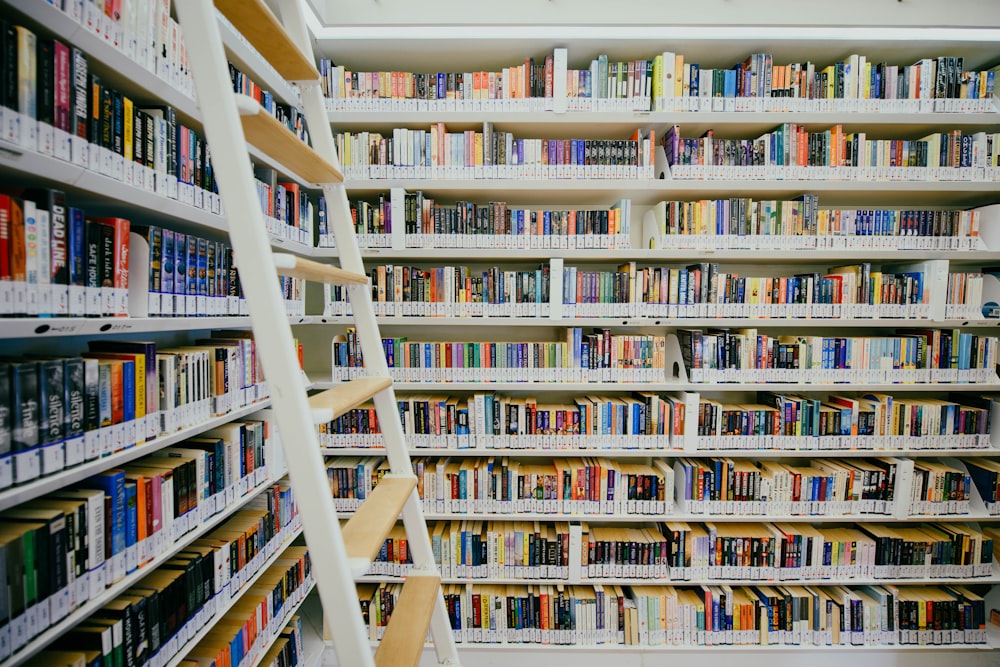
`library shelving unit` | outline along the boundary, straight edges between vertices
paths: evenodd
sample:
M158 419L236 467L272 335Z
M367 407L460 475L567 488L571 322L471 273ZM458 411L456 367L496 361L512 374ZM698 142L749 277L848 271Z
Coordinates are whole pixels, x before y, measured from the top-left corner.
M55 133L58 145L43 149L35 134L49 133L21 108L16 94L3 100L4 136L0 143L0 172L4 194L16 194L26 187L64 192L66 205L84 210L88 216L115 216L221 244L228 230L218 197L149 165L128 164L121 154L81 137ZM53 40L87 61L82 73L83 111L87 112L86 95L90 82L97 81L149 109L173 109L177 122L201 134L201 113L179 59L155 55L152 40L147 49L136 48L136 25L113 21L92 3L52 3L16 0L0 4L5 33L4 80L18 87L18 60L36 59L32 51L18 53L16 25L32 33L39 42ZM72 609L62 609L46 627L39 621L26 638L13 642L12 632L25 632L23 612L18 620L9 595L4 593L0 665L14 667L59 644L59 639L150 576L176 567L173 562L263 502L266 508L287 474L279 438L272 424L264 449L266 465L252 470L252 456L243 462L248 475L213 497L207 510L202 504L174 520L172 534L159 533L157 547L142 566L105 585L94 578L73 596ZM147 299L149 262L147 255L129 265L133 275L126 316L36 316L5 309L0 317L0 350L5 360L80 356L91 342L123 343L140 339L171 350L194 345L215 331L229 330L234 339L250 328L250 320L235 298L227 303L222 293L209 309L192 296L190 314L168 317L149 312ZM132 464L147 465L151 455L246 419L271 423L270 398L262 381L248 386L235 378L225 399L170 418L151 407L157 423L149 429L156 437L126 440L87 460L60 462L53 471L0 489L0 511L26 511L38 505L39 499L58 493L96 475ZM244 553L245 568L209 601L149 660L149 664L175 667L283 556L303 531L287 506L288 514L258 554ZM297 105L296 93L230 27L224 31L231 62L285 104ZM286 230L275 224L270 242L286 252L310 255L312 242L301 230ZM254 161L288 181L295 178L279 164L255 154ZM141 2L127 9L152 21L157 3ZM306 589L283 610L290 616L305 598ZM10 415L4 412L5 446L10 448ZM4 411L8 410L8 378L4 374ZM4 449L4 471L10 472L10 451ZM132 234L131 249L136 253L142 237ZM308 317L289 314L289 321L304 323ZM31 81L30 87L41 105L42 94ZM43 604L57 609L54 595ZM3 577L21 576L6 568ZM4 253L8 248L5 220Z
M693 353L681 332L752 328L756 337L913 337L932 328L992 337L998 322L981 316L980 302L965 309L946 308L948 273L978 272L1000 259L1000 245L991 240L999 221L996 173L981 179L854 177L829 171L828 177L672 175L659 142L676 124L684 138L755 139L791 122L817 133L841 124L844 133L863 132L869 139L919 139L935 132L996 133L1000 115L992 98L975 112L946 111L944 104L805 104L737 109L708 101L646 100L644 109L576 110L559 73L586 69L604 53L610 61L651 60L669 51L702 68L731 68L756 53L771 53L773 65L813 61L817 71L862 53L870 63L910 65L939 55L963 57L966 70L990 70L1000 61L996 29L598 26L534 31L523 26L324 26L317 16L311 23L318 54L355 75L352 85L363 91L382 86L381 98L405 97L406 74L513 70L531 57L538 66L551 56L555 75L548 99L492 101L466 80L472 100L328 99L329 119L337 135L369 133L344 156L350 200L391 216L391 229L358 228L403 413L419 405L440 416L442 435L409 434L418 474L422 474L426 516L446 538L449 530L486 535L526 521L535 533L566 533L568 572L473 574L445 567L445 592L469 606L474 594L498 605L477 617L462 606L459 653L465 663L542 665L562 659L579 665L623 665L738 659L745 664L938 664L942 659L987 666L996 662L996 631L989 612L1000 605L992 553L977 575L940 579L922 572L904 579L840 576L784 579L761 574L666 575L666 567L653 580L619 572L588 578L588 545L580 533L588 529L717 524L864 527L922 525L995 527L997 517L973 487L969 506L952 514L917 512L907 496L922 465L948 461L959 468L1000 454L995 434L960 443L944 440L848 436L837 443L744 437L739 446L718 430L699 436L700 409L711 403L738 405L758 403L759 392L826 401L832 396L890 395L901 402L939 399L978 405L999 383L993 364L974 378L916 377L905 371L826 377L808 372L753 375L691 368ZM987 641L980 644L915 643L871 640L776 646L776 640L678 637L625 642L593 635L477 634L476 623L493 623L508 609L502 586L534 587L542 595L547 586L977 586L985 595ZM870 262L873 271L921 272L927 302L879 311L772 311L764 302L652 308L637 301L588 311L566 296L567 269L610 273L714 263L713 271L748 276L823 275L836 266ZM856 238L812 246L668 235L668 203L730 199L788 202L804 195L817 195L819 209L979 210L981 240L962 247L909 243L859 245ZM890 458L899 473L894 504L882 513L791 511L779 505L692 511L682 465L730 460L737 469L762 470L771 461L785 466L848 465L853 461ZM522 171L411 167L426 147L426 157L445 155L440 122L449 134L511 133L514 139L624 139L637 130L640 139L655 131L655 164L635 178L598 178L594 173L568 171L554 178L539 178L552 163ZM685 426L660 443L647 448L626 436L508 435L482 422L499 420L499 411L477 415L487 401L512 409L524 428L525 404L561 409L589 396L627 401L645 392L672 398ZM493 498L492 484L519 465L523 470L616 467L624 474L632 464L662 470L666 483L666 506L642 510L625 502L610 507L473 502ZM599 239L593 246L468 233L462 239L456 227L429 230L411 207L419 197L458 216L469 203L494 211L495 201L511 209L607 211L626 199L631 210L625 239ZM576 342L567 330L609 330L611 336L664 337L657 375L564 374L566 363L533 362L530 371L469 368L477 359L467 343L565 344L572 361ZM548 294L490 312L489 305L461 303L454 282L437 283L444 304L402 303L399 268L424 272L428 283L437 268L469 267L464 276L486 275L490 270L530 273L545 266ZM311 324L296 329L306 346L306 370L318 386L336 386L356 370L346 307L335 294L323 294L324 315L312 315ZM332 475L370 472L368 458L382 452L380 435L365 435L370 420L331 425L321 434ZM405 570L388 565L368 582L391 587ZM336 247L325 247L321 228L316 257L339 256ZM467 402L467 430L449 430ZM431 489L469 500L435 503ZM369 168L385 147L389 166ZM404 349L415 367L401 369ZM331 82L344 80L331 63ZM364 144L378 132L387 141ZM382 72L382 78L364 79L366 72ZM981 408L996 417L996 404Z

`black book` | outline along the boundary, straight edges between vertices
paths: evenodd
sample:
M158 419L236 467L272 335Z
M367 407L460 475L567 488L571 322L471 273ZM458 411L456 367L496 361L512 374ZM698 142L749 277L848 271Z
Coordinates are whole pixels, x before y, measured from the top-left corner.
M40 422L39 427L39 443L43 448L49 446L62 443L64 438L65 408L65 386L64 363L62 359L45 359L37 362L38 371L39 403ZM58 469L62 467L62 456L58 456L59 462ZM47 474L53 470L42 470ZM45 464L43 456L43 469Z
M124 155L124 115L125 111L124 96L118 91L113 91L112 96L112 141L111 148L116 155Z
M0 106L14 110L18 109L18 50L16 26L0 18L0 58L2 58L2 65L0 65Z
M12 410L12 451L15 453L28 451L37 447L39 440L39 426L40 422L37 366L35 362L17 362L13 361L8 364L10 375L10 395ZM15 461L15 479L19 477Z
M54 43L52 38L39 36L36 42L36 117L38 122L50 125L54 125L54 99L55 95L54 54Z

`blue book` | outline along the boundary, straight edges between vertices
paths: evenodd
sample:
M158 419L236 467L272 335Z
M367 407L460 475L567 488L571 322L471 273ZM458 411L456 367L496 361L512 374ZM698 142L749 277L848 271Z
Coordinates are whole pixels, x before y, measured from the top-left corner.
M135 482L125 482L124 486L125 502L125 511L124 515L125 523L125 545L126 549L133 547L138 543L138 509L137 486ZM137 569L137 558L133 557L126 558L126 572L130 573Z
M69 282L71 295L70 310L70 315L84 315L83 311L78 308L74 312L73 300L74 287L80 290L79 302L82 309L83 303L83 295L82 290L86 284L86 229L84 213L81 209L71 207L68 211L67 242L67 264L69 271Z
M187 238L185 234L175 232L173 245L174 249L174 256L173 265L175 270L174 277L173 293L176 295L183 295L187 294ZM184 315L184 305L181 299L181 303L175 306L176 314Z
M126 546L126 517L125 472L120 469L112 469L84 480L80 485L86 488L99 489L103 491L106 499L106 506L110 500L110 512L106 512L105 519L110 528L110 544L106 545L106 554L111 557L124 553Z
M161 270L161 280L160 285L161 293L170 295L174 294L175 276L175 232L168 229L162 229L161 258L160 257Z

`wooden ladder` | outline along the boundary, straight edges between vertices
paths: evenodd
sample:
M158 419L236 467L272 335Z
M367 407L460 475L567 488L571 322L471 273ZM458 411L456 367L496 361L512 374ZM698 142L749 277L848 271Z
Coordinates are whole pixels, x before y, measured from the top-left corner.
M371 299L370 287L354 233L349 206L300 0L279 0L282 21L258 0L176 0L213 164L226 215L233 252L248 305L259 357L265 374L329 630L339 665L399 667L418 665L429 628L439 665L455 665L459 662L397 406ZM300 370L278 280L278 274L344 286L351 301L357 333L369 376L347 382L310 398ZM340 269L291 255L272 253L255 185L247 144L324 191L340 257ZM370 400L374 401L391 469L342 530L334 507L316 427ZM219 26L219 14L224 15L285 79L298 84L313 146L309 147L250 98L233 92ZM355 588L355 578L363 576L401 513L414 562L380 645L373 657Z

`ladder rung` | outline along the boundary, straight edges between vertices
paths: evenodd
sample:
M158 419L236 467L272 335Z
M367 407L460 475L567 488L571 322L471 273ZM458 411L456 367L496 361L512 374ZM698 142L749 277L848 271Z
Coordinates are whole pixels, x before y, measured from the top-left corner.
M286 80L297 81L313 81L319 79L319 72L289 35L280 21L271 11L262 0L215 0L215 6L236 28Z
M373 559L382 546L387 535L396 522L398 517L411 493L416 488L416 477L412 475L398 475L390 474L382 477L369 496L349 520L343 530L343 538L352 570L356 577L367 573Z
M252 98L238 93L235 97L246 137L248 143L256 147L269 157L307 181L317 184L343 182L343 174L279 121L268 113Z
M376 394L392 386L392 379L387 377L361 377L309 397L309 401L313 416L314 423L320 424L330 422L373 397Z
M290 254L284 253L274 253L274 265L280 275L304 279L316 282L339 285L360 284L368 284L367 276Z
M375 667L414 667L418 665L435 605L440 594L440 579L437 573L429 573L413 572L407 577L375 655Z

